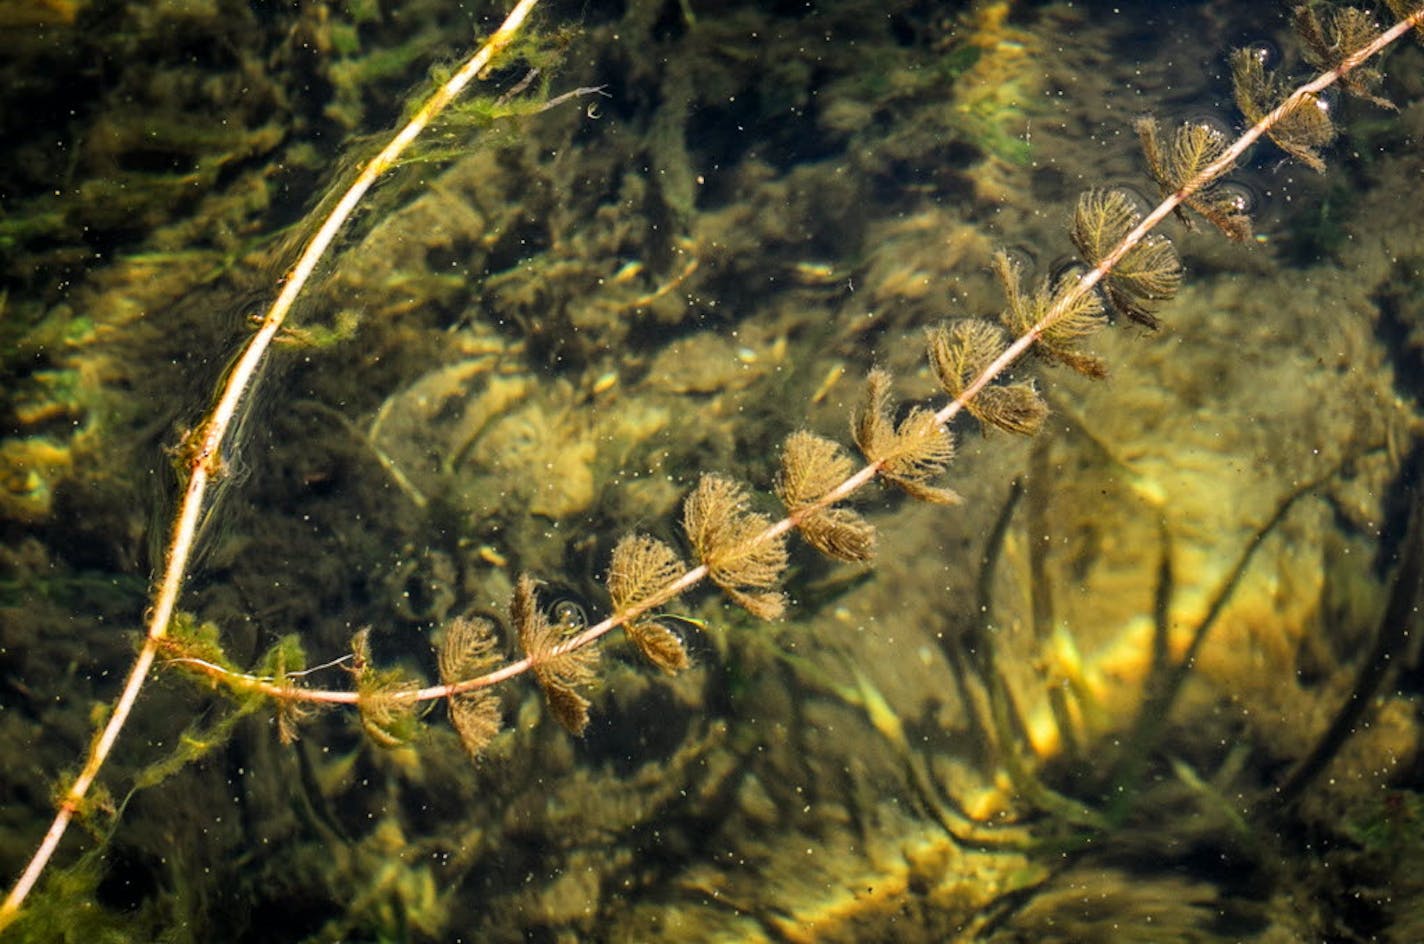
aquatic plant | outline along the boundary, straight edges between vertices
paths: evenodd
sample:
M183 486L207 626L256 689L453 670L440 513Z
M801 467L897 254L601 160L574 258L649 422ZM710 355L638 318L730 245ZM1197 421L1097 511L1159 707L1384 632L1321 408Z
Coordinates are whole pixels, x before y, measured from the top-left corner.
M787 512L779 521L754 510L749 487L721 474L706 473L683 505L683 529L698 564L686 569L673 547L648 535L628 535L615 548L606 583L612 611L593 625L551 622L536 601L537 580L520 577L508 610L524 656L500 665L494 654L492 622L470 619L449 626L440 655L440 685L418 687L373 663L362 635L353 640L353 690L327 691L305 688L289 669L247 673L230 664L215 641L175 613L208 486L223 474L224 442L267 350L325 249L365 192L421 129L499 51L535 3L523 0L502 29L363 171L313 237L204 420L181 445L186 494L176 518L143 649L83 771L66 793L50 834L0 913L0 922L12 920L107 757L155 660L162 657L244 697L259 696L275 703L289 731L305 705L344 704L357 706L365 729L377 743L399 743L410 728L419 704L445 698L453 724L472 755L498 730L497 704L486 697L496 684L532 672L558 721L577 733L587 722L588 703L581 690L593 677L597 640L620 627L657 667L674 672L688 663L678 624L661 614L678 595L709 579L755 617L775 619L786 605L777 584L787 564L786 537L795 529L814 548L838 560L869 559L876 547L873 526L844 503L876 478L923 502L954 503L958 496L934 482L953 458L954 441L947 425L965 410L985 424L1020 433L1036 432L1049 412L1038 390L1028 381L1002 382L1007 370L1029 351L1093 377L1103 373L1103 363L1081 346L1106 320L1106 310L1150 326L1181 281L1174 248L1154 228L1185 206L1238 240L1250 232L1239 199L1218 183L1264 133L1311 167L1333 128L1319 97L1331 84L1372 100L1378 98L1366 67L1381 50L1424 20L1424 9L1399 9L1402 20L1386 31L1362 30L1359 18L1302 16L1323 71L1315 80L1293 89L1279 84L1253 56L1237 57L1237 95L1253 126L1234 140L1201 123L1183 125L1165 142L1156 122L1141 122L1138 130L1164 200L1145 214L1119 190L1090 190L1078 203L1071 234L1085 265L1027 287L1019 264L1007 253L996 258L995 269L1007 299L1000 320L963 319L930 330L927 343L934 374L951 401L938 409L914 408L896 418L888 372L872 371L852 423L852 436L865 462L857 469L843 446L811 432L796 432L784 444L775 489Z

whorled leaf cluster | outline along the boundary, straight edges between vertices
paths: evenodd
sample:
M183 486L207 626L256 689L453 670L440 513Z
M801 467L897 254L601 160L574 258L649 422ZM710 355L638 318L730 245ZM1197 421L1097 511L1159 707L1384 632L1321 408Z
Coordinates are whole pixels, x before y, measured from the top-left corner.
M493 622L480 617L461 616L446 626L444 640L438 654L438 669L441 682L447 685L484 674L501 661ZM477 757L501 727L499 701L492 689L483 688L450 696L447 700L449 717L466 751L472 759Z
M1292 9L1292 23L1304 47L1304 59L1309 66L1323 72L1338 70L1352 54L1378 38L1382 31L1374 12L1352 6L1324 7L1308 2ZM1336 133L1331 99L1310 93L1293 100L1285 115L1268 130L1268 135L1282 149L1311 168L1323 173L1325 164L1319 150L1334 140ZM1261 46L1237 49L1230 58L1236 104L1253 125L1290 99L1291 81L1269 67L1269 55ZM1392 110L1395 106L1375 91L1384 76L1377 68L1360 64L1339 77L1338 86L1346 94ZM1406 0L1387 0L1387 5L1400 19L1416 12L1418 7Z
M1326 164L1318 151L1333 141L1336 131L1329 110L1328 99L1308 94L1296 100L1268 133L1274 143L1289 154L1316 171L1323 172ZM1291 87L1286 78L1268 68L1270 55L1265 47L1243 47L1233 52L1230 59L1236 105L1251 124L1260 122L1286 99Z
M1381 34L1380 26L1372 14L1355 7L1331 8L1322 9L1309 4L1296 7L1292 13L1293 26L1304 45L1304 57L1307 64L1319 71L1333 70L1339 67L1350 54L1371 42ZM1370 66L1360 66L1341 76L1339 85L1349 94L1390 110L1397 110L1390 101L1377 94L1376 90L1383 79L1380 69ZM1404 4L1401 0L1398 4L1402 15Z
M785 597L775 587L788 562L786 545L782 537L762 538L772 522L768 515L751 510L751 491L747 486L723 475L713 473L703 475L683 505L683 528L696 556L708 569L709 577L735 602L759 618L776 620L784 613Z
M685 571L685 565L676 552L664 542L643 534L631 534L624 537L614 548L607 578L607 587L613 611L627 613L647 606ZM669 675L689 667L689 658L681 638L655 611L645 611L624 623L624 632L646 658Z
M1217 227L1234 242L1250 239L1249 201L1242 190L1220 183L1220 171L1208 183L1192 186L1224 154L1232 143L1229 134L1214 122L1202 120L1184 122L1176 128L1169 146L1164 146L1157 120L1149 115L1138 119L1135 124L1150 172L1164 197L1176 193L1184 194L1176 215L1190 229L1196 228L1191 218L1181 207L1190 208ZM1075 243L1080 238L1075 224ZM1137 214L1135 207L1129 207L1128 212ZM1113 208L1104 208L1113 217Z
M1005 352L1009 343L1002 326L991 320L978 318L962 318L935 326L927 332L927 345L931 367L944 392L956 401L964 398L971 383ZM996 382L981 389L977 395L963 401L968 412L982 424L1025 435L1031 435L1040 428L1048 412L1047 406L1031 381Z
M561 646L577 631L575 627L551 622L536 600L534 579L525 573L517 581L510 607L510 619L515 628L520 646L555 718L571 733L580 735L588 723L589 700L578 690L595 680L601 650L592 646L570 649Z
M789 436L783 445L780 470L775 485L776 492L789 514L796 518L798 529L810 545L829 557L848 562L863 562L872 559L875 550L876 534L874 527L855 511L842 506L823 504L823 500L855 471L855 462L841 444L806 430L800 430Z
M1115 311L1151 329L1160 324L1154 313L1162 304L1174 297L1180 287L1182 269L1172 241L1162 234L1150 233L1134 244L1112 268L1101 284L1104 296ZM1078 200L1070 232L1072 240L1089 264L1096 266L1142 222L1142 214L1132 196L1122 189L1088 190Z
M879 465L879 476L915 499L942 504L958 504L962 499L951 490L934 486L929 483L946 469L954 454L954 440L952 434L936 420L933 411L916 405L896 424L891 418L891 376L887 370L875 369L868 376L862 404L852 417L853 438L867 461Z

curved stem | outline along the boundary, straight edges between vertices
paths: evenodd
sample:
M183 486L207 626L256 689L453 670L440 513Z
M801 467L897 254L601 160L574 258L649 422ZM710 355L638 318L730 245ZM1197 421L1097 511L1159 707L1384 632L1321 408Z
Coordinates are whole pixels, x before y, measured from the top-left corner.
M1423 6L1344 59L1341 64L1295 89L1282 103L1244 132L1215 160L1160 203L1044 314L1043 318L1012 343L968 384L961 394L936 411L935 421L946 426L969 402L1027 352L1040 337L1111 273L1121 260L1183 202L1227 173L1250 147L1306 99L1319 93L1374 57L1424 20ZM706 565L698 565L635 606L614 613L550 650L546 659L582 648L699 584L709 574ZM748 541L749 547L779 538L795 528L799 519L847 499L875 478L884 463L869 462L813 503L771 524ZM389 697L402 701L429 701L495 685L531 670L532 662L526 658L508 663L491 673L458 682L389 693ZM255 690L248 682L232 679L229 684L259 691L279 699L326 704L354 704L359 700L356 692L308 689L273 684ZM233 678L229 671L217 666L195 668L219 681Z
M214 406L199 428L185 441L185 461L188 478L166 550L165 565L150 606L144 645L131 667L123 689L98 737L93 741L81 771L69 787L40 846L0 907L0 930L12 922L49 861L127 721L167 631L188 568L200 514L209 484L222 474L221 449L242 407L272 342L338 234L376 180L391 168L416 138L513 39L539 0L520 0L495 33L442 84L382 150L364 166L323 221L284 280L283 287L224 380Z

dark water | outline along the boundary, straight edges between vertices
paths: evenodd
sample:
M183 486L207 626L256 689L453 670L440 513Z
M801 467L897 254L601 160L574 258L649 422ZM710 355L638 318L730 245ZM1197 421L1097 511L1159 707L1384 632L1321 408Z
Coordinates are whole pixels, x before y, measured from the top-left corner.
M872 367L894 374L884 433L946 400L925 358L926 329L965 316L1015 322L993 259L1000 249L1023 278L1021 305L1081 269L1069 228L1084 189L1125 187L1143 205L1158 193L1132 125L1142 115L1238 132L1230 51L1261 48L1285 87L1313 73L1285 17L1258 4L702 3L698 1L541 7L523 43L427 133L363 203L280 334L223 450L173 631L87 807L9 936L38 941L1424 941L1420 849L1417 453L1421 392L1420 49L1407 39L1352 91L1323 101L1339 138L1317 143L1326 171L1263 142L1213 194L1251 211L1250 238L1232 243L1195 212L1161 226L1181 261L1182 285L1147 331L1119 304L1075 355L1102 358L1107 378L1086 379L1050 348L1011 369L1049 411L1035 437L956 418L957 456L860 490L821 534L878 536L873 563L833 561L799 538L746 561L745 537L784 513L786 437L804 428L855 450L851 433ZM180 492L187 440L333 195L499 17L485 6L80 3L0 9L9 76L1 96L0 530L0 863L19 875L138 649ZM651 535L670 558L714 563L712 577L601 641L598 664L547 649L628 604L630 569L656 588L684 568L629 564L627 534ZM402 710L399 692L508 665L530 651L543 665L471 699ZM710 472L744 488L689 529L684 502ZM279 699L193 671L198 657L286 689ZM364 693L362 711L301 701L297 689ZM916 499L953 488L953 508Z

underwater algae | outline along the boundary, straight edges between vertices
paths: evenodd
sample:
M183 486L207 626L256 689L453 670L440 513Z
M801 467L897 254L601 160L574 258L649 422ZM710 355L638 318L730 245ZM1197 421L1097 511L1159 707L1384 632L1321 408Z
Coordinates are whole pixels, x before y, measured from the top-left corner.
M915 496L963 499L950 510L876 499L814 510L871 367L888 367L905 408L860 407L855 438L866 452L942 443L912 410L962 375L923 358L924 331L949 315L997 312L1004 282L1030 307L1051 268L1004 244L1063 252L1077 184L1143 180L1131 118L1160 101L1231 103L1225 60L1243 32L1296 44L1256 9L1193 8L1116 20L1099 8L995 4L704 10L695 2L587 11L524 56L557 49L546 94L597 83L607 94L496 120L451 158L457 125L383 187L280 341L203 532L177 632L186 648L151 681L93 802L12 935L41 939L283 939L1314 940L1342 933L1409 941L1418 655L1398 652L1400 669L1329 771L1284 812L1268 799L1347 697L1390 586L1390 549L1414 539L1401 517L1419 388L1407 358L1379 342L1412 324L1399 274L1418 267L1418 222L1396 208L1416 168L1418 49L1386 59L1380 87L1404 112L1323 157L1354 188L1332 253L1309 257L1315 182L1272 154L1240 171L1261 194L1249 249L1171 229L1186 275L1157 332L1104 331L1028 373L1048 409L984 414L1043 422L1033 440L963 429L949 474L932 478L945 456L913 447L895 482ZM46 482L50 504L6 513L5 750L37 759L7 779L5 859L19 870L55 776L80 754L124 665L144 602L133 586L155 563L170 458L299 237L292 210L247 201L251 235L215 249L195 237L270 169L255 160L193 221L185 209L68 286L13 282L6 300L28 354L6 365L32 407L13 409L6 441L42 443L69 456L63 466L14 465ZM642 598L694 550L751 610L784 605L784 618L761 623L701 592L607 646L592 689L569 675L490 690L494 700L412 718L388 694L508 654L514 632L575 633ZM737 480L764 484L816 525L812 545L854 560L877 530L875 566L830 563L794 545L781 560L737 560L738 529L772 506ZM366 686L360 716L192 686L179 660L202 656L290 686ZM375 6L327 12L328 56L424 32ZM1218 601L1205 641L1163 717L1144 719ZM685 541L675 525L689 493L717 510ZM504 721L471 766L468 718ZM780 442L803 427L800 474L779 464ZM1064 368L1091 354L1110 371L1095 382ZM1376 113L1343 103L1344 134ZM338 660L363 625L360 666ZM66 393L36 374L72 370ZM64 258L59 237L24 250ZM1216 81L1179 63L1221 63ZM519 60L491 80L518 84Z

